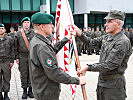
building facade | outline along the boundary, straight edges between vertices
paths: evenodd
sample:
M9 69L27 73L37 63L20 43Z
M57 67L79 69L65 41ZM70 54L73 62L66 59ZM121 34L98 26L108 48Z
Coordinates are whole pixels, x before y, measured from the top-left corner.
M133 1L131 0L109 0L111 1L103 0L69 0L69 1L74 18L74 21L76 25L82 28L85 27L92 27L96 28L97 26L104 27L105 22L104 18L107 14L108 11L112 9L122 10L126 12L126 18L125 22L124 27L133 27L133 10L132 5ZM56 10L57 0L0 0L0 23L4 23L8 33L11 26L13 26L17 31L17 28L20 24L21 26L21 19L24 17L31 17L31 15L35 13L40 11L53 14L55 17Z
M76 24L81 26L81 27L85 26L83 27L88 27L88 26L96 28L97 26L102 27L104 27L105 22L104 18L110 10L120 10L126 12L126 17L124 27L132 27L133 29L133 9L132 5L133 1L131 0L74 0L74 14L75 18L74 16L75 22Z

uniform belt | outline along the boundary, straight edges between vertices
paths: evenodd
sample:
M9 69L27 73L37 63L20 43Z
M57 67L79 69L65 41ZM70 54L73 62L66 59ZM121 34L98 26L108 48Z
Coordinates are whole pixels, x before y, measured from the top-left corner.
M120 74L115 74L113 75L103 76L99 76L100 80L114 80L118 78L122 78L123 77L123 73L122 75Z

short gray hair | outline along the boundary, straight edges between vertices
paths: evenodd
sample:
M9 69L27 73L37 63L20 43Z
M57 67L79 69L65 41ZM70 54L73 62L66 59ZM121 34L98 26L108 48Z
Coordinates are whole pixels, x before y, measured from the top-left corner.
M117 19L116 18L116 22L120 22L121 24L121 30L124 24L124 21Z

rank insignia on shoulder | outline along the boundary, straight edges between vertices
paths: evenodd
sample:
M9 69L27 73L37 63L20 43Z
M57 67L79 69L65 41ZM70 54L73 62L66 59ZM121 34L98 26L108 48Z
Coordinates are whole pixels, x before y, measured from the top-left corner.
M48 58L47 57L46 64L48 64L51 68L52 66L52 60L51 60Z

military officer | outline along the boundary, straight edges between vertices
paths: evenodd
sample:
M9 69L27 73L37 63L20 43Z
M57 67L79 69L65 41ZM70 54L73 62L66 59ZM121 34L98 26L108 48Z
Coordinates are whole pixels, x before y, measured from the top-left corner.
M87 54L86 53L87 48L85 44L82 45L83 54ZM84 26L82 34L83 33L85 36L87 33L87 28L85 27Z
M99 26L97 26L96 31L94 33L95 37L97 38L101 36L102 34L99 28ZM95 48L96 55L99 55L100 49L99 48Z
M31 20L33 26L36 34L35 35L31 41L30 44L30 57L29 61L30 65L30 75L31 83L33 87L33 92L37 100L59 100L60 88L60 83L71 84L85 84L84 76L79 78L77 77L72 77L63 71L58 67L58 65L56 57L56 53L68 42L71 37L71 35L69 35L62 40L56 44L55 43L54 48L46 37L47 35L51 35L52 33L52 29L53 27L52 22L54 19L54 17L52 15L41 12L39 12L32 15Z
M130 38L131 45L133 48L133 28L129 28Z
M94 36L95 32L94 28L92 28L91 32L92 30L91 37L92 39L95 38L95 34ZM91 48L91 52L92 54L95 53L95 50Z
M13 27L10 28L10 33L7 34L12 37L14 40L15 32L15 31Z
M106 35L104 35L101 37L93 39L87 38L82 34L79 29L75 26L75 30L77 34L83 42L87 45L96 46L100 48L101 48L100 58L99 63L91 64L89 64L84 68L80 70L79 69L79 73L85 73L86 71L90 71L99 72L99 75L97 87L97 100L125 100L126 96L126 91L125 87L126 83L124 75L125 71L128 68L127 63L132 52L131 47L130 41L129 40L124 33L121 32L122 27L124 23L125 15L125 13L121 11L113 10L111 10L105 18L106 20L106 25L105 23L106 29L106 33L110 33Z
M10 89L10 85L11 73L11 69L13 65L14 61L14 45L13 40L10 36L3 34L5 33L5 29L4 24L0 24L0 100L3 100L3 97L2 92L4 92L4 100L10 100L8 96L8 93Z
M34 36L34 32L31 28L30 30L30 18L28 17L24 17L21 22L23 27L22 30L17 32L15 36L15 48L16 62L17 62L19 66L18 68L20 72L21 76L21 85L23 86L21 86L23 89L22 99L27 99L27 96L31 97L29 98L34 98L32 91L32 89L29 76L29 65L28 61L29 49L28 51L29 47L29 43L33 36ZM28 89L28 94L27 91L27 87Z
M88 32L87 30L86 36L92 38L92 34L93 34L91 30L91 27L88 27ZM87 47L87 53L88 55L92 55L91 50L92 50L89 46L85 46Z
M130 33L128 29L128 27L126 27L125 30L124 34L129 38L130 41Z
M52 34L51 35L47 35L47 37L46 37L52 44L54 33L54 28L53 26Z
M106 32L105 32L103 27L101 27L101 35L106 35Z
M77 35L75 38L77 46L78 55L81 56L82 54L81 55L82 49L82 45L83 43L82 42L78 37ZM81 27L80 30L82 30Z
M21 31L22 27L23 26L19 26L18 29L18 31Z

